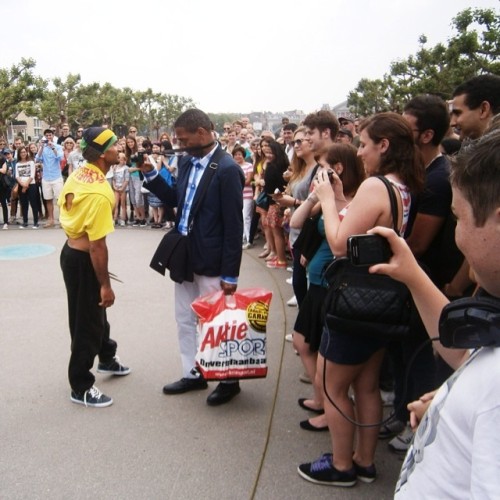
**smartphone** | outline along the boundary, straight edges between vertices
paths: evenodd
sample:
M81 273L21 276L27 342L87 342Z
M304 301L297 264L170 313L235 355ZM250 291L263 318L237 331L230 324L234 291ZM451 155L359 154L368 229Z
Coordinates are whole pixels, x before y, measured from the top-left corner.
M388 262L393 254L387 239L379 235L373 234L363 234L361 235L354 235L348 238L347 245L347 250L348 256L354 266L370 266L374 264Z

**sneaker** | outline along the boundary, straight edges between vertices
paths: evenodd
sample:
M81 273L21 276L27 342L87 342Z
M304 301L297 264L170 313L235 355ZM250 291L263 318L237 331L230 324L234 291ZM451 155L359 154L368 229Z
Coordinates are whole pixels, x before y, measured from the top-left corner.
M308 384L312 384L312 382L309 376L304 372L299 376L299 380L304 383Z
M245 250L250 249L253 245L250 243L246 243L242 245L242 249Z
M79 394L78 395L75 391L71 391L71 401L75 403L84 405L88 407L105 407L109 406L113 404L113 400L112 398L101 393L99 389L95 386L93 386L83 393Z
M10 224L6 223L2 226L4 227L1 229L6 230L8 229L8 225Z
M385 424L382 425L379 431L379 439L388 439L398 435L400 433L405 429L406 424L398 419L394 419Z
M26 226L23 224L19 226L19 230L20 228L21 230L26 228L27 226L26 224Z
M138 220L134 220L134 222L132 224L133 227L138 227L140 225L140 221Z
M119 222L119 226L122 227L124 227L126 224L124 220L120 220Z
M293 272L293 267L289 266L286 270L289 272Z
M297 304L297 300L295 296L294 296L287 301L287 306L292 307L297 307L298 303Z
M122 376L127 375L131 372L130 368L126 367L122 365L118 357L119 356L115 356L113 360L108 362L98 362L97 372L102 373L115 375Z
M354 468L356 472L357 478L363 482L368 483L372 483L376 478L376 469L374 464L367 467L360 466L355 462L353 461Z
M388 443L389 450L397 454L405 454L410 446L413 439L414 434L409 425L407 425L402 432L401 432Z
M39 229L39 225L38 224L34 224L32 227L32 229L36 229L35 230Z
M290 285L293 285L293 278L291 277L286 279L286 283Z
M285 339L288 342L293 342L293 334L289 333L290 334L286 334Z
M146 227L148 224L146 220L144 219L140 221L140 227Z
M354 466L349 471L339 471L333 466L331 453L325 453L317 460L311 463L301 464L297 470L300 476L309 481L316 484L346 487L351 487L355 485L357 480L356 473Z

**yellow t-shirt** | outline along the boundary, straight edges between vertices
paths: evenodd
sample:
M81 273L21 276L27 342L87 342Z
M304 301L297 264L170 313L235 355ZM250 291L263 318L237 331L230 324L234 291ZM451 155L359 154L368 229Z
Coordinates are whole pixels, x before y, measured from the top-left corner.
M113 192L103 173L95 165L87 164L73 172L66 181L58 200L58 205L60 209L60 224L69 238L77 239L86 233L91 242L102 238L114 231L113 218L112 212L115 199ZM74 196L70 210L66 209L65 196L71 192Z

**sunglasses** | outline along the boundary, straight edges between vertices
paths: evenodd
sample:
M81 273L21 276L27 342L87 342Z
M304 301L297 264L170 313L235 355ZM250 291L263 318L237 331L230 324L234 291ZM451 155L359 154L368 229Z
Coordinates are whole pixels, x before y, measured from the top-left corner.
M300 139L296 139L298 140L295 140L291 142L292 146L296 147L297 146L301 146L304 141L305 140Z

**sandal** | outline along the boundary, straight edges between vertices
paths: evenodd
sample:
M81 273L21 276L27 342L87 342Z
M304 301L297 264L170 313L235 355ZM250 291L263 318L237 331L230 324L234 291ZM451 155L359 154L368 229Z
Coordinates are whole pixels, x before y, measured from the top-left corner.
M272 252L271 251L265 259L265 261L270 261L277 260L277 255L274 253Z
M269 256L270 254L270 252L266 250L265 250L259 254L258 257L261 258L265 258Z

